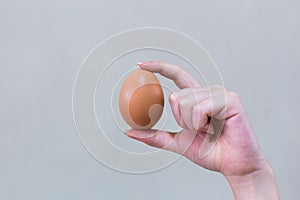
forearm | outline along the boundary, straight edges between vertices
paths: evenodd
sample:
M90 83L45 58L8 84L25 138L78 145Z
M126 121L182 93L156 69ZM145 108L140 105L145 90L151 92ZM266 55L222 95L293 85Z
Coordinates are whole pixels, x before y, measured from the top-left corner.
M271 199L273 200L277 200L279 199L279 195L277 189L275 178L273 174L272 170L267 164L266 166L249 174L241 176L225 176L229 183L234 194L235 199L238 200L248 200L252 199L259 200L267 200Z

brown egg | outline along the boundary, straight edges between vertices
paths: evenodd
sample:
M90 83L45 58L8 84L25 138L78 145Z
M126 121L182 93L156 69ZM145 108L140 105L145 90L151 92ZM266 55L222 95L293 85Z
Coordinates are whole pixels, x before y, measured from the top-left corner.
M133 71L126 79L124 82L119 95L119 106L120 112L123 118L127 123L130 126L134 129L149 129L155 125L160 118L163 112L164 100L163 91L161 86L158 80L154 74L145 70L139 69Z

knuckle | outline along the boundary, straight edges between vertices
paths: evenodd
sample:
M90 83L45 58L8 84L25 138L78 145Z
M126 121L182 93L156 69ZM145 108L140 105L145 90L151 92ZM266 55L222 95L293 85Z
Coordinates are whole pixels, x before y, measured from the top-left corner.
M188 98L180 98L179 100L178 98L180 109L186 109L189 104L190 99Z
M172 79L178 81L180 80L180 70L178 68L174 68L174 71L172 75L171 76Z
M232 103L236 105L240 105L241 104L241 100L238 94L234 92L231 91L227 93L227 99L229 100L227 100L229 104Z
M224 86L220 85L215 85L211 86L211 88L219 91L226 91L226 88Z
M221 85L215 85L211 86L208 88L210 93L211 93L212 96L225 94L227 91L227 89Z
M228 96L233 99L238 100L240 100L240 98L238 94L234 92L230 91L228 93L227 91L227 96Z
M200 112L200 108L199 104L196 104L193 108L193 112L196 114L198 114Z
M200 117L204 115L204 112L202 106L199 104L198 104L193 107L193 111L194 115L196 115Z

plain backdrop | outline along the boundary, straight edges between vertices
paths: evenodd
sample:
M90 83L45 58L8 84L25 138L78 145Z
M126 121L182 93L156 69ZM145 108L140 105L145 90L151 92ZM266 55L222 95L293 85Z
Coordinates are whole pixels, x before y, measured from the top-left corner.
M192 37L204 46L219 67L227 88L238 93L243 101L261 146L275 173L281 198L291 200L300 198L299 170L300 168L300 135L299 131L300 117L298 104L300 100L299 86L300 70L300 0L262 0L242 1L238 0L218 1L191 1L127 0L121 1L48 0L8 1L0 0L0 7L0 131L0 199L11 200L24 199L28 200L77 199L174 199L233 199L230 188L223 176L203 169L183 158L168 168L154 173L135 175L117 172L102 165L90 156L79 141L72 117L72 87L78 68L91 49L106 38L121 31L139 27L152 26L171 28L182 32Z

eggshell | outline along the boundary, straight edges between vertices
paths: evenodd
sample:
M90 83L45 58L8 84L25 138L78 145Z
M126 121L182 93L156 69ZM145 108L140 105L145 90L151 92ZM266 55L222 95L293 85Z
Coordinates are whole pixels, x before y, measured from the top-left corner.
M161 86L158 80L154 74L146 70L138 69L131 72L124 82L121 89L119 96L119 106L120 112L123 118L127 123L130 126L134 129L149 129L155 125L160 118L163 112L164 100L163 91Z

